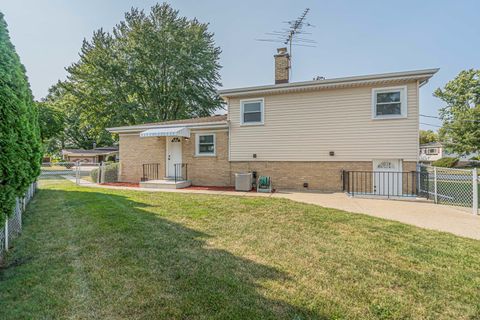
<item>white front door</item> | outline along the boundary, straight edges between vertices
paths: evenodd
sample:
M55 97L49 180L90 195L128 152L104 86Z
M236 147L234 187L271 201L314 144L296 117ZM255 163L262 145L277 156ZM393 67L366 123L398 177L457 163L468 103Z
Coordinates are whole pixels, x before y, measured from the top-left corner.
M166 176L171 178L175 177L175 164L182 164L182 143L181 138L177 137L166 137L167 141L166 150Z
M377 195L392 196L402 196L402 160L396 159L379 159L377 160L373 160L373 169L374 173L373 182L373 193Z

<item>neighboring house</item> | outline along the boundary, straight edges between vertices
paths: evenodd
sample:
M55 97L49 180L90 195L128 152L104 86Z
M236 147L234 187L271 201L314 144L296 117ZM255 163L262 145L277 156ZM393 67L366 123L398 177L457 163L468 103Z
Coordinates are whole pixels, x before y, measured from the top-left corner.
M468 162L471 158L477 156L477 153L471 153L473 154L459 156L458 154L448 152L444 146L441 142L429 142L431 143L421 144L419 150L419 161L426 164L431 164L431 163L444 157L448 157L459 158L460 163L464 162Z
M100 147L93 149L62 149L62 158L66 161L70 162L74 162L79 161L85 163L99 163L108 159L106 158L113 157L115 160L118 156L118 147Z
M195 185L234 186L234 173L256 171L258 175L271 176L274 188L311 189L327 191L338 191L342 189L341 170L390 171L414 171L418 162L419 100L419 90L439 69L434 69L289 83L289 55L282 49L275 57L275 85L240 88L220 91L220 95L227 103L228 115L156 123L107 129L111 132L119 134L121 181L139 182L145 173L146 164L155 164L161 176L170 177L175 175L175 164L185 163L189 179Z
M444 157L444 150L442 144L438 142L429 142L431 143L421 144L419 150L419 161L425 163L430 163L440 159L440 158Z

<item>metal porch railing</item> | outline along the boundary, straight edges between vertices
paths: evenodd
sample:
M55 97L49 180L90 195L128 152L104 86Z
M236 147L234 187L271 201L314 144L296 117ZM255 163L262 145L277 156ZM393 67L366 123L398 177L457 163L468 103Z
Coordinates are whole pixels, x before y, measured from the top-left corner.
M175 182L184 180L188 180L188 167L186 163L176 163L178 164L174 164L174 168L175 174L174 176Z
M151 163L147 164L142 164L142 176L141 181L158 180L163 179L164 177L163 171L160 163ZM188 178L188 167L186 163L178 163L174 165L174 174L173 178L175 182L189 179Z
M142 176L141 181L157 180L160 179L161 172L160 163L150 163L148 164L143 164L142 167Z
M406 172L388 172L366 171L342 171L343 187L343 191L352 196L359 195L371 195L389 197L411 197L419 195L419 189L420 173L416 171Z

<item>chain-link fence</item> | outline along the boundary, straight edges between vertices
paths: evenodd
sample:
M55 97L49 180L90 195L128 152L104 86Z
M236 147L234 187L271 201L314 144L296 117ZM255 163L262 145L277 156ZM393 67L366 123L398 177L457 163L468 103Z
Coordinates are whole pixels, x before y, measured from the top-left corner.
M30 185L30 186L23 198L17 198L15 207L13 212L11 216L6 220L4 225L0 229L0 261L2 260L5 253L11 245L11 241L16 237L22 232L22 216L27 204L28 204L34 195L36 191L37 187L37 183L35 182Z
M109 183L113 183L118 182L118 173L119 167L118 163L110 162L103 162L98 164L81 164L77 166L76 175L75 174L76 183L80 185L84 184L95 183L100 184Z
M99 176L95 173L98 172L102 164L100 163L86 163L78 162L77 164L76 162L74 177L75 175L76 182L78 185L95 183L99 183L98 177Z
M74 179L78 185L82 185L96 183L94 184L113 183L118 182L119 172L119 164L114 162L91 163L87 162L59 162L57 163L43 163L41 167L41 174L39 179L64 179L62 178Z
M42 163L41 167L41 171L40 178L43 179L54 178L52 179L58 178L65 175L75 175L76 167L76 162L48 162L46 163Z
M434 200L435 203L467 207L471 207L474 214L478 214L479 196L479 182L477 169L465 169L447 168L424 166L419 166L420 178L419 186L421 193L428 198Z
M92 171L97 170L102 165L99 163L75 162L56 162L54 163L51 162L47 163L42 163L41 168L41 173L39 179L43 180L48 179L61 179L68 178L72 179L75 178L75 180L78 184L99 183L95 177L92 177Z

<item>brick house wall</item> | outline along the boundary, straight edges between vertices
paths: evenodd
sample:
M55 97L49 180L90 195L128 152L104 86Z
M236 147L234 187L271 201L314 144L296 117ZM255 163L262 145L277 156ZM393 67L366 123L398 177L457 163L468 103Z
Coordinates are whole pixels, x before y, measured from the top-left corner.
M328 192L341 191L342 187L341 170L356 170L371 171L373 166L372 161L346 161L342 162L334 161L240 161L228 162L228 132L224 131L220 132L210 131L216 133L216 157L195 157L195 135L183 143L183 161L188 164L188 177L194 185L219 186L233 186L235 181L235 173L257 171L258 175L271 176L274 188L285 189L304 189L303 184L307 181L311 190L319 190ZM416 171L416 162L403 162L403 171Z
M232 161L228 161L228 131L224 130L192 131L191 138L182 140L182 161L188 165L188 179L192 181L192 185L211 186L233 186L235 181L235 173L257 171L257 175L271 176L274 188L281 189L295 189L300 190L304 189L303 184L308 183L309 189L327 192L337 192L342 190L341 170L349 170L372 171L372 161ZM166 141L165 137L140 138L137 134L133 135L120 135L120 180L127 182L139 182L142 175L142 163L161 163L160 172L165 173L165 153ZM195 156L195 135L200 132L205 133L215 133L216 139L216 156ZM416 171L416 162L403 162L403 171Z
M165 148L166 142L164 137L156 137L140 138L138 134L121 134L119 137L119 143L120 171L119 180L125 182L140 182L142 175L142 165L150 163L161 163L160 172L165 173L165 162L166 152Z
M209 186L228 186L232 185L230 175L230 164L228 160L228 131L224 130L210 130L208 131L197 131L191 134L190 140L184 139L182 147L183 148L182 161L187 164L188 174L188 179L191 180L193 185ZM204 133L215 133L216 147L216 156L195 156L195 135L201 132Z
M290 161L252 161L248 162L231 162L231 177L232 185L234 182L234 174L237 172L257 171L257 175L271 176L273 187L280 189L293 189L300 190L304 189L303 184L308 182L308 189L329 192L335 192L342 191L342 187L343 183L341 175L341 170L362 171L371 171L373 165L372 161L362 161L356 162L350 161L346 162L326 161L296 162ZM414 171L416 167L416 162L403 162L403 171Z

